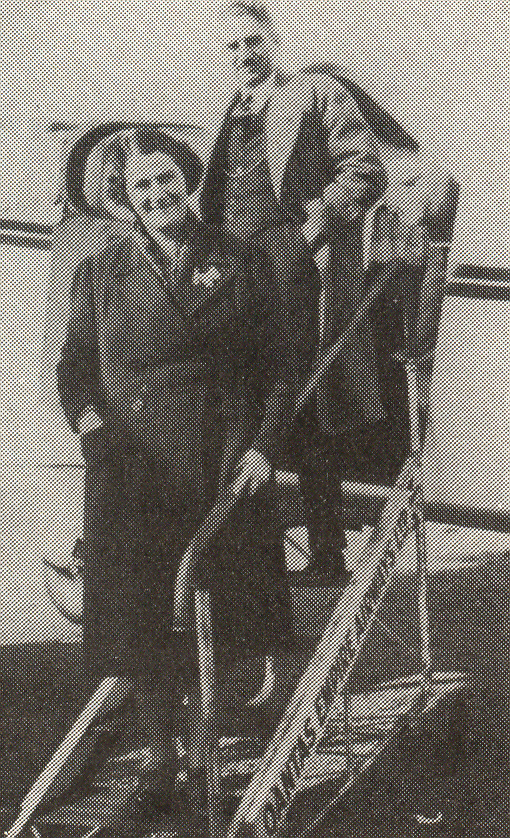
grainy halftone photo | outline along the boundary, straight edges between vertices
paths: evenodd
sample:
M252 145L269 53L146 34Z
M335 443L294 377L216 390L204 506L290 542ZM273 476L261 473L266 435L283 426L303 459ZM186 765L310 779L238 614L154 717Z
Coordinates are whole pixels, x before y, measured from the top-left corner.
M510 298L507 19L497 1L451 0L445 4L292 0L219 2L184 0L30 0L1 10L0 164L0 828L6 838L506 838L510 834L508 633L510 542Z

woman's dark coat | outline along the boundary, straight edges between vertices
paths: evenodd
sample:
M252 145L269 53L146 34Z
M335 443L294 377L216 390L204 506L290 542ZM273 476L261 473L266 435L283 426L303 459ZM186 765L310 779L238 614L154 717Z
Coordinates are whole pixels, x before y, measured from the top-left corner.
M84 637L89 660L98 664L101 673L138 672L165 666L171 643L173 583L181 554L241 455L252 446L272 460L278 456L296 393L308 369L316 344L317 278L312 265L287 228L273 231L249 254L191 218L176 269L167 271L157 253L150 253L131 237L82 262L74 276L71 316L58 370L59 393L69 422L75 431L80 414L90 404L104 420L103 428L84 436L83 447L87 463L85 508ZM289 639L290 611L281 534L275 521L270 488L243 502L204 558L204 575L213 595L216 641L252 653L265 653Z

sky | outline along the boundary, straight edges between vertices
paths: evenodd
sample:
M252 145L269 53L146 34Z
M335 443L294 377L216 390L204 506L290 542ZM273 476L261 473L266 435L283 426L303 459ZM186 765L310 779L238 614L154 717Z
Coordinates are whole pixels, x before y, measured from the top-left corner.
M232 79L219 45L219 3L206 0L198 4L184 0L27 0L2 4L0 15L0 187L0 217L25 212L33 221L48 217L55 178L56 138L43 135L52 122L91 123L122 118L169 121L180 120L206 125L216 124L232 89ZM461 182L464 197L459 212L464 232L460 250L477 252L479 260L504 265L510 258L508 212L510 125L509 115L509 18L503 3L492 0L458 0L425 4L420 0L359 0L354 7L344 2L320 2L316 0L268 2L282 37L285 66L294 69L317 60L334 60L394 114L432 156L445 165Z
M219 3L208 0L200 3L150 0L30 0L3 5L0 17L0 123L21 119L38 122L96 116L98 104L106 110L161 110L178 97L185 112L193 90L207 101L213 88L214 100L227 83L225 64L218 53ZM432 100L436 124L464 116L464 121L473 119L490 93L489 122L498 108L495 99L505 96L508 54L508 22L497 0L444 2L427 6L416 0L359 0L354 10L347 3L310 0L288 0L269 4L286 47L288 61L299 64L325 57L334 59L368 80L389 99L398 98L396 106L419 131L422 110L409 102L421 93Z

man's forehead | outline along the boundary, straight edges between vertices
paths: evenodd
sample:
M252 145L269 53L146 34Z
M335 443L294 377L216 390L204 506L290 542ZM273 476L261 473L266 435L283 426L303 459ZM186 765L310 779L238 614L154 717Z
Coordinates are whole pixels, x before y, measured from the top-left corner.
M260 35L264 38L270 38L271 34L268 28L262 23L258 21L250 15L227 15L224 21L223 36L226 42L229 43L242 40L253 35Z
M163 171L181 171L172 156L160 151L158 151L147 155L134 152L128 156L126 163L126 175L129 177L135 177L156 176Z

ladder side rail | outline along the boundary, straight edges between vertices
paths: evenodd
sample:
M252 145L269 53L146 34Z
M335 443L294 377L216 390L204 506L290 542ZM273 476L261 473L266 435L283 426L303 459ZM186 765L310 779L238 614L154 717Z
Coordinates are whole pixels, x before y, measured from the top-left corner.
M249 823L255 834L268 835L275 834L281 814L287 809L295 793L295 788L289 790L281 812L274 814L275 807L271 802L271 790L277 786L282 773L293 755L299 739L304 740L309 754L313 753L330 715L332 700L327 707L324 703L333 692L337 695L343 690L356 662L373 621L395 572L395 563L408 534L414 526L413 506L418 490L415 471L416 461L412 456L406 462L384 509L379 524L368 541L366 560L341 597L312 659L300 682L266 753L236 812L228 833L231 838L242 833Z
M6 838L17 838L23 831L42 803L47 799L65 766L86 734L94 720L103 712L122 703L132 689L131 680L124 678L108 677L102 681L50 759L29 790L22 802L17 818L5 834Z
M200 806L202 782L205 778L208 820L209 824L209 838L223 838L221 803L221 775L219 761L219 740L215 722L215 710L217 694L217 679L212 624L211 598L208 590L197 588L194 598L199 677L199 717L190 732L190 767L195 776L196 783L193 791Z

